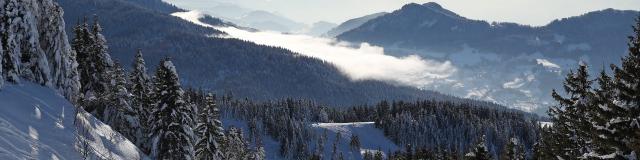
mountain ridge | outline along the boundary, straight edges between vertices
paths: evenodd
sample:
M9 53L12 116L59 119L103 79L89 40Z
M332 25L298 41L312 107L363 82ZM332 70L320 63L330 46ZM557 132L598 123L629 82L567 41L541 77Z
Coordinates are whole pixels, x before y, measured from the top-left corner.
M470 19L454 14L448 14L448 11L435 3L419 4L408 4L397 10L371 20L354 29L337 36L338 40L356 43L367 43L378 46L384 47L385 53L396 56L416 55L429 59L444 61L451 61L454 66L458 67L460 72L452 76L452 80L459 83L462 87L451 84L443 84L434 90L462 97L487 100L541 114L545 114L546 108L552 104L553 100L549 95L552 89L560 89L562 75L574 68L576 64L583 62L596 65L616 64L626 52L627 35L631 35L634 20L640 13L639 11L607 9L590 12L575 16L555 20L544 26L532 26L506 22L491 22ZM550 69L538 62L549 62L557 68ZM591 71L595 73L601 67L591 67Z
M353 81L344 75L332 64L312 58L306 57L282 48L263 46L241 40L211 37L208 35L218 35L223 33L215 29L198 26L190 22L147 8L138 8L123 0L90 0L86 1L64 0L59 0L66 13L64 18L73 19L87 15L97 15L102 25L105 29L104 34L107 38L111 54L114 59L119 59L122 64L131 64L136 49L142 49L151 70L162 57L170 56L178 68L182 82L187 86L208 90L218 94L232 93L236 96L245 97L256 100L268 100L289 97L303 99L311 99L323 104L335 106L352 105L372 103L382 99L397 100L412 100L437 97L452 98L435 92L422 90L410 87L397 86L377 81ZM121 27L121 24L129 24L128 27ZM72 30L68 25L67 30Z
M555 20L544 26L532 26L509 22L491 22L469 19L443 8L435 2L431 2L420 5L415 3L408 4L390 14L372 19L358 28L352 29L336 37L339 39L354 42L366 42L387 47L396 46L403 48L410 48L425 49L429 51L449 52L460 50L462 45L466 44L471 47L478 48L487 52L495 52L502 54L509 52L523 52L531 53L536 51L536 39L543 41L553 41L555 34L562 34L563 30L558 30L556 26L562 26L562 23L567 23L573 19L588 19L594 17L594 21L618 21L614 24L598 23L597 27L584 25L581 27L591 29L589 33L599 34L608 30L619 30L613 35L621 35L622 38L613 38L605 35L608 39L602 41L622 41L630 31L624 32L619 32L621 18L616 18L608 20L595 19L600 15L615 17L625 17L629 23L624 29L631 25L634 16L638 15L639 11L607 9L590 12L580 15ZM565 46L561 44L551 44L553 45L542 49L551 52ZM502 48L489 46L517 46L525 49ZM580 38L580 34L570 34L574 36ZM512 41L520 41L526 43L516 43ZM556 53L556 57L565 53ZM384 34L384 32L392 32L392 34Z
M378 12L380 13L376 13L348 20L340 24L327 32L327 36L331 37L335 37L347 31L351 30L360 26L370 20L376 18L385 14L387 14L387 12Z

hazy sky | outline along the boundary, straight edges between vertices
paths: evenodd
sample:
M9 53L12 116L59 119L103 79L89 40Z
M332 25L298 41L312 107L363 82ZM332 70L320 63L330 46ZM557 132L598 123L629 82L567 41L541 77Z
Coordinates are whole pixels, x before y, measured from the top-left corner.
M369 14L383 11L390 12L399 8L405 4L413 2L417 3L436 2L448 9L468 18L491 21L510 22L516 22L524 24L537 25L544 25L554 19L580 15L586 12L611 8L629 10L640 10L640 0L164 0L167 1L182 1L183 4L191 3L199 5L185 6L182 7L193 9L209 4L214 5L218 2L235 4L246 8L264 10L278 13L284 16L297 21L310 24L322 20L336 23L340 23L349 19Z

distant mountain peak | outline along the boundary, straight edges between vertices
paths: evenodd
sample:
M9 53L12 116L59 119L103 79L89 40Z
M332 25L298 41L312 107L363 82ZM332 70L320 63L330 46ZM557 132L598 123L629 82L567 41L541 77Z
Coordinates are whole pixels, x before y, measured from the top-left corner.
M404 10L412 8L418 8L422 6L423 5L421 5L417 3L410 3L405 5L400 9L403 10Z
M443 9L442 6L435 2L429 2L422 5L428 7L435 9Z
M442 7L441 5L435 2L429 2L423 4L411 3L407 4L400 9L400 11L411 12L431 12L431 14L438 14L446 16L451 18L458 19L467 19L463 17L462 17L455 13Z
M435 2L430 2L422 4L415 3L411 3L407 4L402 7L402 10L411 9L415 8L416 9L430 9L435 11L439 11L446 10L439 4Z

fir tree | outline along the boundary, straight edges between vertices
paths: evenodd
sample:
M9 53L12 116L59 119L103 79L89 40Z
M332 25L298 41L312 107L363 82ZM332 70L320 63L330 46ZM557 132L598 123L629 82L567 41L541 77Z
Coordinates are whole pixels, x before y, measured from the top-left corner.
M351 150L355 152L355 151L359 151L360 147L360 141L358 135L354 134L353 133L350 141L350 146Z
M85 17L82 23L75 26L74 29L74 37L72 41L72 48L77 52L78 69L80 74L81 86L80 92L83 94L88 94L88 92L92 90L96 90L97 84L93 84L98 82L96 74L97 72L93 66L94 64L94 57L91 51L91 47L95 41L94 37L89 30L89 26Z
M21 78L43 85L50 85L50 72L48 64L48 59L40 45L39 39L40 33L35 16L42 16L33 14L29 7L35 5L39 5L37 1L27 1L5 0L4 5L0 6L3 11L1 16L0 43L2 52L0 59L1 71L3 79L12 82L19 83Z
M548 144L552 141L552 137L550 137L551 128L549 127L541 127L539 128L540 132L540 137L533 147L533 152L532 159L535 160L544 160L553 159L556 157L552 154L553 152L551 147L552 146Z
M365 151L365 153L363 155L363 159L366 160L373 160L374 154L369 151Z
M384 156L382 152L383 151L378 151L380 150L376 151L374 156L373 157L374 160L384 160Z
M228 131L226 135L227 135L226 143L224 146L224 150L225 158L230 159L248 159L251 153L249 152L247 148L248 148L246 141L245 141L241 130L237 128L233 127L230 127Z
M120 133L125 137L135 144L138 144L143 136L140 123L138 114L130 105L131 94L128 91L126 87L127 83L124 69L117 63L109 73L111 81L108 88L106 95L106 99L108 99L108 106L105 111L105 123L109 124L112 128Z
M18 83L25 80L55 89L62 95L71 102L75 104L77 96L79 84L76 65L75 52L69 47L62 17L62 9L54 2L50 0L29 1L17 0L5 0L0 3L0 87L1 89L5 81L9 82Z
M619 115L610 125L615 127L618 131L618 142L623 143L623 145L619 145L618 148L624 155L631 156L635 154L637 159L640 154L640 17L637 17L635 26L633 27L634 35L629 36L628 53L622 60L620 67L612 65L614 76L614 91L618 100L616 104L621 106L624 110L626 114Z
M568 96L567 98L563 97L554 90L551 94L558 103L558 106L552 106L549 112L553 122L553 130L551 133L556 139L557 143L553 143L553 147L559 149L552 154L569 159L579 157L586 153L588 153L591 148L591 139L590 137L592 126L590 122L593 118L593 107L591 107L594 95L591 89L592 82L589 77L586 65L582 64L575 73L572 71L566 76L564 84L564 89Z
M152 91L151 88L151 84L147 71L145 62L142 56L142 53L139 49L137 55L136 53L136 58L133 64L133 69L129 76L129 84L128 88L132 95L131 102L131 106L133 109L139 116L140 125L143 133L143 135L147 135L150 133L149 122L149 116L151 116L151 106L152 108L151 95ZM148 140L148 136L142 136L139 142L136 143L137 146L146 153L149 153L150 146Z
M607 155L610 157L622 158L623 154L621 150L622 149L626 148L624 143L621 138L625 136L621 134L620 130L626 128L626 126L622 126L614 120L619 118L618 116L627 114L623 108L616 104L617 98L614 91L614 84L611 78L602 70L597 80L599 88L594 91L596 92L595 101L593 106L596 115L593 120L594 129L592 138L595 146L593 152L589 154L594 158L598 158L603 155Z
M86 111L91 113L99 119L105 120L105 107L108 106L108 99L103 96L105 96L111 80L109 73L113 66L113 63L107 51L108 48L104 36L101 34L102 30L96 17L91 30L86 19L79 25L74 28L75 36L72 45L78 56L78 71L80 74L80 83L81 85L80 92L82 96L80 99L80 104L84 107Z
M483 135L479 140L476 145L469 153L465 154L465 160L489 160L493 159L487 148L486 143L485 136Z
M507 160L524 160L525 158L524 147L520 144L519 144L517 139L515 138L511 138L507 144L505 146L500 159Z
M336 134L335 140L332 147L332 151L331 160L337 160L338 158L339 153L338 146L340 144L341 134L342 133L338 132Z
M13 39L8 39L8 43L13 43L17 46L7 48L13 48L10 54L16 55L20 59L13 59L15 64L17 61L17 71L20 77L42 85L50 85L49 69L46 55L39 45L39 35L35 24L29 22L31 14L27 7L35 4L28 4L31 3L38 3L31 1L17 1L22 4L16 4L14 1L15 8L8 8L9 10L14 9L13 11L6 11L12 19L7 28L16 32L13 36L7 36ZM30 32L37 32L35 33L28 33ZM12 4L12 1L8 2Z
M289 139L285 138L284 139L284 140L280 142L280 146L279 151L280 156L285 157L287 157L289 154L290 147L289 146Z
M189 160L194 158L193 142L194 136L191 126L192 120L190 119L192 112L185 101L183 96L184 92L180 85L178 75L174 66L167 58L160 63L157 69L154 81L154 98L157 103L154 106L150 122L152 122L151 126L152 148L151 156L157 159L184 159Z
M199 121L196 129L199 139L195 146L196 150L196 158L200 160L217 160L224 159L224 156L221 150L220 140L224 135L221 123L218 118L218 108L215 103L215 98L212 94L208 94L205 99L205 105L199 113L198 115Z
M318 159L323 159L324 155L324 149L326 141L328 134L326 129L323 129L322 134L318 137L316 145L316 153L314 155L315 158L317 156Z
M259 146L256 149L256 150L253 155L250 159L251 160L265 160L266 158L266 152L264 148L265 147Z
M40 46L47 55L51 74L51 85L55 88L66 98L73 103L77 103L80 86L79 75L77 67L78 66L75 51L73 51L69 43L67 34L64 28L65 24L63 17L63 9L55 3L49 2L45 0L40 0L40 5L42 9L40 18L37 18L42 27L37 27L45 29L45 31L40 33ZM50 7L44 7L48 5L54 5Z

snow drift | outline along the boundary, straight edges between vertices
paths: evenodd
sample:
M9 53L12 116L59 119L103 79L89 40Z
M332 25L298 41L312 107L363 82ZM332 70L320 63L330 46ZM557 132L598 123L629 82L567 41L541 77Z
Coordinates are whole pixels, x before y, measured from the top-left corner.
M114 131L107 125L96 119L87 113L80 113L77 117L75 107L52 89L28 82L18 85L7 85L0 92L0 159L82 159L81 151L87 151L93 157L104 159L148 159L137 147L118 133Z

